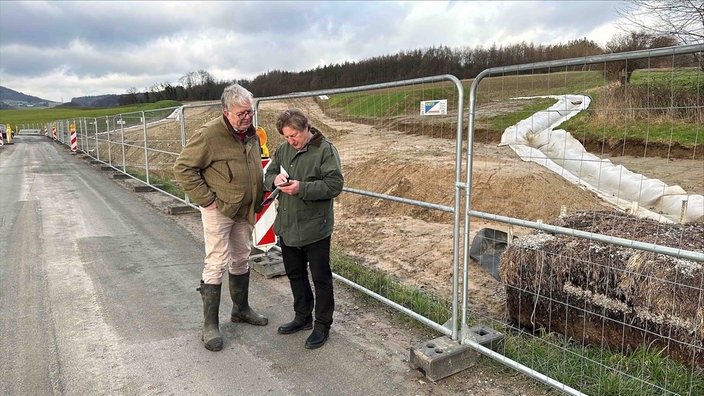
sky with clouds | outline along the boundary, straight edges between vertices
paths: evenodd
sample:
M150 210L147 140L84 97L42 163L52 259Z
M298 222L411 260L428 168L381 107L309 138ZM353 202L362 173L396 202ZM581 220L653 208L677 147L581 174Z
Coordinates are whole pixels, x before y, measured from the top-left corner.
M143 92L155 84L166 82L177 85L180 78L190 72L206 70L218 80L251 79L270 70L303 71L322 65L356 61L406 50L445 45L454 48L513 44L523 42L548 45L587 37L603 47L615 34L622 34L617 9L625 5L622 1L279 1L134 1L2 1L0 5L0 85L30 95L54 101L69 101L73 97L124 93L131 87Z

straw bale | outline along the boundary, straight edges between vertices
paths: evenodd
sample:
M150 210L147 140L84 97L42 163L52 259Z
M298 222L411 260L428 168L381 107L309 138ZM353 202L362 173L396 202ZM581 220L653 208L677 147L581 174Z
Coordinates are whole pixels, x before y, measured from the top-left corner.
M569 236L535 233L515 240L501 256L499 274L507 289L507 303L509 316L523 326L562 333L574 341L606 347L626 353L641 345L663 351L668 356L689 366L704 370L704 263ZM554 225L692 251L704 252L704 223L666 224L615 212L579 212L554 220Z

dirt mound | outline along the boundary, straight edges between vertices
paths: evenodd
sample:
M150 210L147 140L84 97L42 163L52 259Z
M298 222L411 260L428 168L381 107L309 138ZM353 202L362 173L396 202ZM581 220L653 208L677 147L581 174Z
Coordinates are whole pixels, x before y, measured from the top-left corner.
M531 328L543 328L564 334L570 339L601 346L605 343L616 350L625 348L631 352L641 346L663 351L677 361L704 369L704 353L701 349L701 343L704 338L704 308L694 303L700 299L700 290L704 272L701 263L659 254L561 235L555 236L542 233L534 233L515 241L501 256L499 274L506 285L509 316L522 325ZM688 250L704 252L704 223L686 224L666 224L614 212L580 212L557 220L553 223L558 226L593 232L676 248L681 247L684 240Z

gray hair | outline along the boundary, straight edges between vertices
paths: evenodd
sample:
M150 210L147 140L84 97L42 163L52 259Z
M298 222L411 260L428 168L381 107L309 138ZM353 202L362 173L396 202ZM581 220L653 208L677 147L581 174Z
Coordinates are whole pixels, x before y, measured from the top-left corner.
M240 85L238 84L233 84L226 87L223 91L221 96L221 100L222 106L224 111L230 111L232 107L237 106L251 106L253 101L253 97L252 93Z
M276 123L276 127L279 133L283 136L283 127L289 127L299 131L304 131L310 126L310 122L303 112L303 111L297 108L292 108L281 113L277 116Z

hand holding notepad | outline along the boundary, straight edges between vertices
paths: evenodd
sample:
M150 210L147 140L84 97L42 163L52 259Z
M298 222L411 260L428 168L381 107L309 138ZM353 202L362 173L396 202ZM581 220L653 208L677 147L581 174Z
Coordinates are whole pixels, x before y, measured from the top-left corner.
M279 187L286 186L290 185L291 183L288 172L280 165L280 174L286 176L286 181L275 185L276 187L267 198L263 201L261 205L264 206L270 205L277 197L280 192Z

